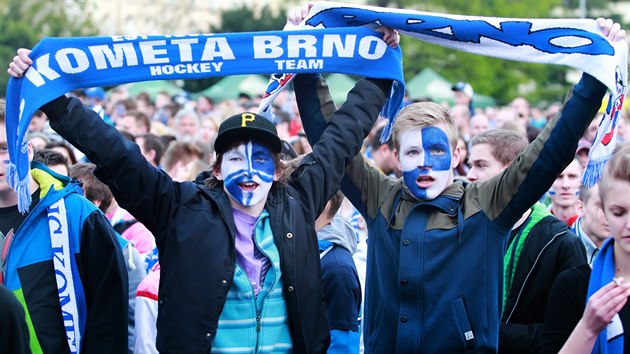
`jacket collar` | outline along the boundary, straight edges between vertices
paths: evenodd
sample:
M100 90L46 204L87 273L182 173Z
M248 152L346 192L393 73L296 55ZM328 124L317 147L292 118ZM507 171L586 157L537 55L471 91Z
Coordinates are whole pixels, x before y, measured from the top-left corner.
M423 201L418 199L410 192L403 179L399 179L402 186L402 199L407 202L418 203L415 205L432 206L449 215L454 215L457 211L464 193L466 182L462 180L455 180L453 183L446 187L444 191L434 199ZM391 216L390 221L391 223Z

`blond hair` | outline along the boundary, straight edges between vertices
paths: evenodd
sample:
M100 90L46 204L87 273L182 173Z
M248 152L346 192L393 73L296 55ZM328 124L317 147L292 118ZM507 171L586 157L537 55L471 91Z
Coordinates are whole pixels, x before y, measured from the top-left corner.
M400 139L403 132L415 129L421 129L428 126L442 125L445 131L452 149L455 149L459 135L455 122L450 116L448 110L439 104L431 102L419 102L407 106L400 112L395 121L393 127L392 139L396 149L400 150Z
M624 144L617 146L610 160L606 164L603 174L599 183L599 192L602 203L605 199L605 196L612 180L617 180L630 182L630 143L624 143Z

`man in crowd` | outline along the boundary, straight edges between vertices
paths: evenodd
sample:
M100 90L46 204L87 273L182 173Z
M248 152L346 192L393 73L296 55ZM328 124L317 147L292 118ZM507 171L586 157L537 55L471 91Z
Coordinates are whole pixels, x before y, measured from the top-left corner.
M469 83L463 82L460 81L453 85L451 89L453 91L454 97L455 105L462 105L468 108L469 113L469 117L475 114L474 110L473 101L474 91L472 87Z
M583 247L578 237L570 231L564 223L551 215L544 204L536 202L523 215L512 228L508 241L508 245L503 264L504 283L503 288L503 310L499 335L499 353L530 353L535 351L539 344L542 334L548 292L557 276L563 271L577 265L586 263ZM523 135L513 131L500 129L488 131L474 137L471 141L470 155L471 167L467 178L472 182L484 182L498 175L509 166L512 162L528 145L528 141Z
M488 117L484 113L479 113L472 116L470 120L470 124L471 128L470 130L471 138L486 131L490 130L490 125Z
M31 163L28 179L33 194L29 212L25 214L20 213L17 207L18 197L6 180L6 164L0 164L0 241L2 252L3 283L16 295L23 306L28 320L31 351L35 353L66 353L70 351L123 353L127 351L127 276L121 250L114 231L100 210L82 196L77 182L52 171L40 162ZM9 160L5 121L5 103L0 99L0 154L3 160ZM57 229L49 226L49 220L59 220ZM29 160L33 160L33 151L29 144L28 152Z
M522 216L551 186L556 177L573 159L578 140L598 110L607 87L586 73L569 95L562 110L516 160L496 177L484 182L467 184L453 179L453 168L459 163L458 134L456 124L443 107L433 103L418 103L407 106L396 117L392 136L403 173L403 180L393 181L365 162L358 154L346 169L342 191L367 220L369 236L367 282L365 303L364 336L366 353L405 352L440 353L475 352L496 352L498 347L504 251L512 227ZM309 116L301 116L305 131L312 143L317 142L330 114L330 97L326 83L317 75L298 75L293 82L300 112L312 112ZM299 24L307 11L294 11L289 21ZM604 34L614 41L618 26L603 29Z
M151 122L146 114L138 110L126 112L126 114L117 120L115 124L117 129L127 132L131 134L135 137L149 133L151 129Z
M146 134L137 136L135 141L138 145L142 154L146 159L152 166L156 167L160 166L162 155L165 150L164 145L161 138L156 135L151 133Z
M382 134L383 128L379 128L376 132L369 151L369 158L376 168L377 168L386 175L390 176L396 180L400 176L400 172L394 151L394 147L392 141L381 142L379 138Z
M577 203L579 195L579 191L583 169L578 158L576 156L571 163L560 173L553 183L548 193L548 197L550 201L549 209L554 216L566 223L570 228L573 224L578 217L577 212Z
M577 214L579 216L573 225L572 230L581 240L585 248L585 252L588 264L592 264L593 261L604 241L611 237L611 235L604 212L599 194L599 185L597 184L589 188L582 185L580 188L579 199L577 202Z

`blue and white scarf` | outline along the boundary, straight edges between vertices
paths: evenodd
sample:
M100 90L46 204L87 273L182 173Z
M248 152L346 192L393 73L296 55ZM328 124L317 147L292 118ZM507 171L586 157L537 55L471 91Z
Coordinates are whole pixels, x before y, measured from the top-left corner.
M32 114L42 105L71 90L85 87L114 85L131 82L164 79L196 79L213 76L261 73L269 74L287 70L298 73L318 73L335 72L395 80L393 91L388 103L390 108L385 111L395 114L401 107L404 90L404 80L402 72L402 55L400 49L392 49L381 40L382 35L368 28L345 28L290 32L280 31L263 32L189 35L85 37L81 38L44 38L33 50L30 56L34 63L23 78L9 80L7 91L7 137L10 156L7 177L9 184L18 192L18 209L24 213L30 204L30 195L27 176L29 166L28 162L26 133Z
M614 239L611 237L603 243L600 251L594 261L588 287L587 300L597 291L607 284L610 283L615 275L614 246ZM618 314L613 317L610 323L598 336L592 351L593 354L624 353L624 329Z
M399 84L395 85L389 104L383 113L391 119L382 138L388 138L391 133L392 119L399 108L404 88L399 62L394 64L392 57L400 54L387 48L381 58L378 50L362 51L360 43L367 43L371 49L378 46L369 38L375 35L365 30L363 25L377 26L384 25L397 29L400 33L447 47L478 54L520 61L568 65L589 73L610 89L609 106L603 118L589 154L589 162L582 181L589 187L598 181L604 165L612 153L616 140L616 127L626 90L628 45L625 41L611 42L605 38L594 20L559 19L517 19L452 15L325 2L317 2L304 25L317 28L309 31L140 37L123 36L65 39L45 39L35 47L31 56L36 61L24 79L10 80L7 95L7 132L11 161L8 171L9 183L18 191L20 211L27 210L30 196L26 179L28 169L25 135L31 115L39 106L72 89L84 87L110 85L136 81L163 79L192 79L211 76L258 73L309 73L338 72L356 75L395 79ZM262 112L266 111L276 94L291 81L293 74L278 74L273 76L261 107ZM354 42L349 38L356 35Z
M587 186L593 186L599 179L605 164L613 152L616 141L616 128L627 88L628 45L625 41L611 42L603 35L595 20L563 19L531 19L484 17L454 15L326 2L318 2L313 7L301 27L320 28L337 28L368 25L373 27L383 25L396 29L401 33L422 40L447 47L477 54L519 61L566 65L583 71L593 76L608 87L610 94L606 111L600 122L598 131L589 154L589 162L583 177L583 183ZM286 86L292 74L272 76ZM391 119L381 138L386 141L391 133ZM264 101L263 110L268 104ZM272 83L274 88L279 85Z
M69 232L64 199L62 198L47 208L47 215L49 226L56 282L62 317L70 353L77 354L81 352L82 334L85 329L87 308L81 280L75 258L75 246Z

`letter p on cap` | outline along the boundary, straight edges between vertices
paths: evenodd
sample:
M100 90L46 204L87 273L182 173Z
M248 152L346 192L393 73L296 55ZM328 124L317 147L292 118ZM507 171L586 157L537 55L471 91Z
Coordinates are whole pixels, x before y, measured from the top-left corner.
M250 113L245 113L241 114L242 121L241 126L243 127L247 126L247 122L253 122L256 118L256 116L254 114Z

